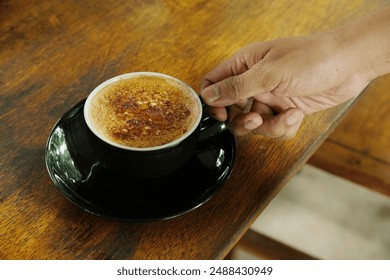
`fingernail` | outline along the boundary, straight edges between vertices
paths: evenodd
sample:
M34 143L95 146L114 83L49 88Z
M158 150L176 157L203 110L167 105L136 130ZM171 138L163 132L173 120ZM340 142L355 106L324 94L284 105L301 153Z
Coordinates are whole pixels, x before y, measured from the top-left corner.
M245 126L245 129L250 130L251 130L255 129L261 125L261 121L256 119L252 119L248 121L247 121L244 126Z
M212 103L219 99L220 97L220 95L219 90L217 85L213 85L208 87L201 92L201 95L203 99L206 103Z
M287 125L291 126L295 124L299 119L300 118L300 114L298 112L294 112L288 116L286 121Z

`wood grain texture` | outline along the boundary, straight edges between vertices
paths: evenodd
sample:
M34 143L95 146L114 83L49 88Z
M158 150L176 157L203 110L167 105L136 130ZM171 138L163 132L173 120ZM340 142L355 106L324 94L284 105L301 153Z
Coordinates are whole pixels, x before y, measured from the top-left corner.
M352 105L354 101L308 117L295 139L284 142L250 136L238 138L238 151L233 173L220 192L203 206L183 216L168 221L138 224L132 224L100 218L87 213L67 201L53 185L47 173L44 162L44 151L47 138L55 122L74 104L87 96L92 89L103 81L116 75L134 71L155 71L175 76L197 89L202 76L245 44L284 36L305 34L325 29L385 5L386 1L341 0L301 1L200 1L91 1L52 1L2 0L0 4L0 249L0 259L211 259L224 257L272 199L314 152Z
M330 172L353 181L374 190L390 196L390 89L390 74L377 79L365 90L364 95L361 99L335 130L311 158L308 163Z

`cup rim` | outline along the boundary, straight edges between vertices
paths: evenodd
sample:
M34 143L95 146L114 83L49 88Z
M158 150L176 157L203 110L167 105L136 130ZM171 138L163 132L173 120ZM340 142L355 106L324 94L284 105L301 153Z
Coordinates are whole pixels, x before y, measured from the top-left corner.
M166 74L155 72L131 72L115 76L103 82L93 89L86 99L84 106L83 112L85 121L88 127L93 133L97 137L108 144L117 148L132 151L154 151L163 149L175 146L184 140L192 134L198 127L202 117L202 105L198 94L186 83L172 76ZM193 95L195 100L198 105L199 113L196 120L191 128L185 133L180 137L172 141L162 145L150 147L133 147L119 144L108 139L102 136L94 127L90 119L89 112L90 105L93 98L105 87L113 83L118 81L141 76L148 76L161 77L169 79L174 81L182 85Z

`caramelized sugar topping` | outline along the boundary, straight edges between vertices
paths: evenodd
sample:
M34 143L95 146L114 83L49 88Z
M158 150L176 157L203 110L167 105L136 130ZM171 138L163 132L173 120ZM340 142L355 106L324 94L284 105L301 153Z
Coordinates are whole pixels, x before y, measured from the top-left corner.
M159 146L170 142L180 137L190 129L191 129L199 113L195 98L181 85L172 80L159 77L142 76L119 81L109 85L99 92L91 102L90 117L95 128L105 137L116 143L132 147L150 147Z

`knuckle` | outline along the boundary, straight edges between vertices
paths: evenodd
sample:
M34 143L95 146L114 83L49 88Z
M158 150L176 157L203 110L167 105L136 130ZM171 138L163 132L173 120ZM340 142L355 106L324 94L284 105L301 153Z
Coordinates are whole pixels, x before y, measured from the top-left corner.
M273 67L263 67L263 65L259 64L256 65L256 70L253 72L257 72L256 77L258 87L264 92L271 92L277 88L280 83L279 80L279 75L271 68Z
M236 102L240 100L240 94L243 87L243 84L241 78L238 76L233 76L226 79L225 88L226 86L226 91L231 99L235 101Z
M230 123L229 125L228 123L228 128L231 133L237 136L243 136L249 133L249 131L245 130L245 129L234 124Z
M289 83L285 82L280 82L271 90L269 91L273 94L279 96L291 96L293 92L290 87Z
M269 131L269 137L272 138L279 138L284 136L286 132L286 130L283 126L275 124L276 125L273 125Z

